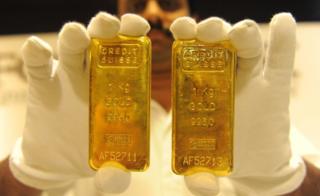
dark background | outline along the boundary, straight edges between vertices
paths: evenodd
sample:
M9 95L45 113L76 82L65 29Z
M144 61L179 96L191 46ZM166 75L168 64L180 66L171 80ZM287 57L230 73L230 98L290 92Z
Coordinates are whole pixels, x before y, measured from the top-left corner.
M92 16L93 16L99 11L107 11L116 15L116 0L94 0L90 1L72 0L56 0L52 1L40 0L0 0L0 34L13 34L24 33L45 32L58 31L65 22L72 21L78 21L87 24ZM227 0L193 0L193 8L200 18L204 18L210 16L218 16L223 18L230 22L234 23L245 18L250 18L260 22L268 22L273 14L284 11L290 12L296 17L297 21L320 21L320 0L301 0L297 2L293 0L239 0L235 1Z

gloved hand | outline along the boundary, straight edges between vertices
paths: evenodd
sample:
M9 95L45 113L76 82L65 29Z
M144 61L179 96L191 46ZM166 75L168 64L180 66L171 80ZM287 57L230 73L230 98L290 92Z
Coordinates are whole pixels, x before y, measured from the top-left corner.
M53 59L51 46L36 37L30 37L25 43L22 48L23 59L27 68L29 83L29 89L26 120L23 136L18 140L10 159L10 167L13 174L22 183L41 190L57 188L69 185L76 180L83 177L95 176L95 183L98 188L107 192L118 193L124 191L130 183L131 174L127 171L111 167L102 168L95 172L88 166L89 130L88 122L89 74L89 69L86 59L86 50L90 43L90 37L103 38L112 38L120 34L132 36L141 36L146 34L150 28L146 20L136 15L131 14L123 15L120 22L117 18L102 12L93 17L87 29L81 24L74 22L65 24L59 34L58 41L58 60Z
M229 39L237 51L238 59L236 78L235 116L234 135L234 172L226 179L231 184L237 195L280 195L290 192L299 186L305 175L305 165L299 156L295 156L291 151L289 136L290 125L288 108L289 104L290 84L294 61L296 37L296 24L294 18L288 13L281 13L274 16L270 24L270 34L265 53L262 37L258 26L253 20L244 20L232 26L219 18L213 17L203 21L198 24L191 18L185 17L177 19L170 28L176 39L190 39L195 38L208 43ZM218 193L220 183L220 189L224 189L224 184L219 182L227 181L225 178L217 178L210 174L198 173L197 174L185 177L186 186L196 195L214 195Z

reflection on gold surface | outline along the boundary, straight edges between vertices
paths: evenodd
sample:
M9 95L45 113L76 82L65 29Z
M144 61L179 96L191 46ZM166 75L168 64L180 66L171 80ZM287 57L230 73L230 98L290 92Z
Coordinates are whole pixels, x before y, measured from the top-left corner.
M128 170L139 171L145 170L149 164L149 121L150 99L150 66L151 58L149 38L145 37L136 38L123 36L118 36L117 38L110 40L92 39L90 51L91 66L90 79L90 141L89 164L93 169L97 169L108 163L117 163Z
M208 44L195 40L189 41L175 41L173 48L173 158L173 171L177 174L181 174L186 175L201 171L205 171L210 172L216 175L227 175L231 172L233 165L233 133L234 111L234 93L235 73L236 55L234 49L228 41L212 44Z

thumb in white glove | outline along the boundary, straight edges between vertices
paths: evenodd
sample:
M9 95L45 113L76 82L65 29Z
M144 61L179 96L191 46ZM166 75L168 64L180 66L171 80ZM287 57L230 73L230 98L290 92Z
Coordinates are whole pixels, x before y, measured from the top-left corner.
M89 130L88 121L89 68L85 61L86 51L90 42L90 37L103 38L113 38L119 33L131 36L143 36L149 31L149 24L142 18L136 15L123 15L121 22L114 16L101 12L92 19L87 29L81 24L74 22L66 23L59 34L58 43L58 60L54 60L52 56L52 49L48 44L36 37L32 37L27 40L22 48L23 58L28 71L29 87L26 122L22 138L17 141L10 160L10 167L13 174L18 180L27 185L41 190L50 189L66 186L82 177L95 176L95 184L101 191L112 193L121 193L130 185L131 174L127 171L109 166L102 168L95 172L88 165ZM128 23L133 24L136 28L132 28Z
M223 40L229 40L237 50L238 59L236 81L235 119L234 140L234 171L228 179L233 185L238 195L278 195L290 192L299 186L305 175L305 166L301 158L292 155L289 139L289 114L288 109L290 85L295 49L295 22L291 14L283 13L274 16L270 24L270 35L266 59L264 54L262 37L258 26L253 20L243 20L232 27L221 19L213 17L203 21L196 25L192 19L186 17L178 19L172 24L171 29L175 39L196 39L206 42L211 43ZM185 176L186 184L192 192L201 195L213 195L217 193L217 179L211 178L200 178L201 174ZM224 184L220 184L221 191Z
M218 178L217 178L213 175L209 173L201 172L190 175L186 176L185 175L184 180L186 185L190 191L191 192L196 196L214 196L218 194L219 194L219 187Z

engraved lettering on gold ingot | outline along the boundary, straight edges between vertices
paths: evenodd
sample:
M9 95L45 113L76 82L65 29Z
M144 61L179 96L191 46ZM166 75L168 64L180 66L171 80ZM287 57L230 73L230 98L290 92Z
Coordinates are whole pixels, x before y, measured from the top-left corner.
M137 38L122 36L116 38L107 40L93 38L91 44L89 52L90 62L90 128L89 161L89 165L95 170L101 167L106 163L115 163L122 167L132 171L143 171L149 166L149 124L150 102L150 67L151 61L150 42L147 37L137 37Z
M235 75L236 55L235 50L228 41L211 44L204 43L197 40L188 40L186 41L175 41L173 45L173 79L172 83L173 91L173 138L172 169L177 174L186 175L201 171L211 172L216 175L224 176L229 174L232 170L233 164L233 134L234 112L234 89Z

